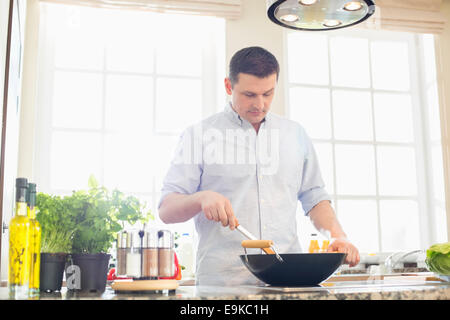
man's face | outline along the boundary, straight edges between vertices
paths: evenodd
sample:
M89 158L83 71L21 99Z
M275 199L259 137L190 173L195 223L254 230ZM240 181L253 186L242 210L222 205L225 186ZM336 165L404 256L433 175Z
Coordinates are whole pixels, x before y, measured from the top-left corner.
M228 95L232 95L232 104L233 108L240 116L242 118L248 121L258 130L260 124L270 109L275 92L275 88L277 83L277 74L275 73L265 78L260 78L249 74L239 73L238 82L232 86L229 78L225 78L225 87Z

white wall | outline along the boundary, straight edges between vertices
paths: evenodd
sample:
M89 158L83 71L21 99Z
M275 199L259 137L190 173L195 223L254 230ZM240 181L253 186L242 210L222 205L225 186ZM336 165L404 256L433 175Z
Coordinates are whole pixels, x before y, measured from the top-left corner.
M39 24L39 0L27 0L26 16L25 23L24 43L22 84L21 101L21 128L19 137L18 176L27 177L30 181L34 181L33 166L35 140L34 142L36 113L35 107L36 103L37 74L38 56Z

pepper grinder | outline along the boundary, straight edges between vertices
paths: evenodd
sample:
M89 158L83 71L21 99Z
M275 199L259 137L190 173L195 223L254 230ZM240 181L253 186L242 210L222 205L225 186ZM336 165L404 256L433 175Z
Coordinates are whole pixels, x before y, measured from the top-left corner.
M143 278L148 279L157 279L158 275L158 231L153 229L148 229L144 231L142 253L143 265L142 274Z
M126 264L126 270L127 277L137 278L138 279L141 277L142 261L141 257L142 239L140 235L140 231L136 230L132 230L128 238Z
M127 263L126 265L127 259L127 255L128 249L127 245L129 242L129 234L126 230L119 233L117 239L117 262L116 275L120 277L125 277L127 274Z
M174 246L174 241L172 233L168 230L159 230L158 233L158 263L159 277L172 277L174 274L174 254L173 250Z

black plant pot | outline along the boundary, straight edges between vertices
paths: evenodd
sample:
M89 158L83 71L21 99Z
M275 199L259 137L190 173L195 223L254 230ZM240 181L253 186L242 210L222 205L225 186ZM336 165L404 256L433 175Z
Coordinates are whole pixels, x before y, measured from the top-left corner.
M100 253L96 254L71 254L69 261L69 269L66 270L66 276L67 288L72 291L91 292L96 292L100 293L105 291L109 264L110 254Z
M40 291L47 292L51 292L60 291L62 286L64 271L67 255L66 253L41 253L40 264Z

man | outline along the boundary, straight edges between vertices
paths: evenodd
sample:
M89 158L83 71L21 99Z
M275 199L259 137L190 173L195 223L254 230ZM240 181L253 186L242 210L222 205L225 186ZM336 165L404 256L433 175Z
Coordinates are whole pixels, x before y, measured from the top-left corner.
M261 47L249 47L236 52L230 62L229 77L225 79L225 89L231 100L223 112L218 113L187 129L182 136L177 155L165 178L159 209L160 219L166 223L178 223L194 218L198 239L196 285L235 285L260 283L243 265L238 255L244 254L240 244L244 237L235 229L237 222L260 239L272 240L280 253L297 253L301 252L296 226L296 213L299 200L317 229L329 231L333 240L328 250L347 253L346 263L352 266L359 262L359 251L347 239L330 204L330 197L325 191L313 146L302 126L297 123L270 113L271 104L274 96L279 74L279 64L271 53Z

